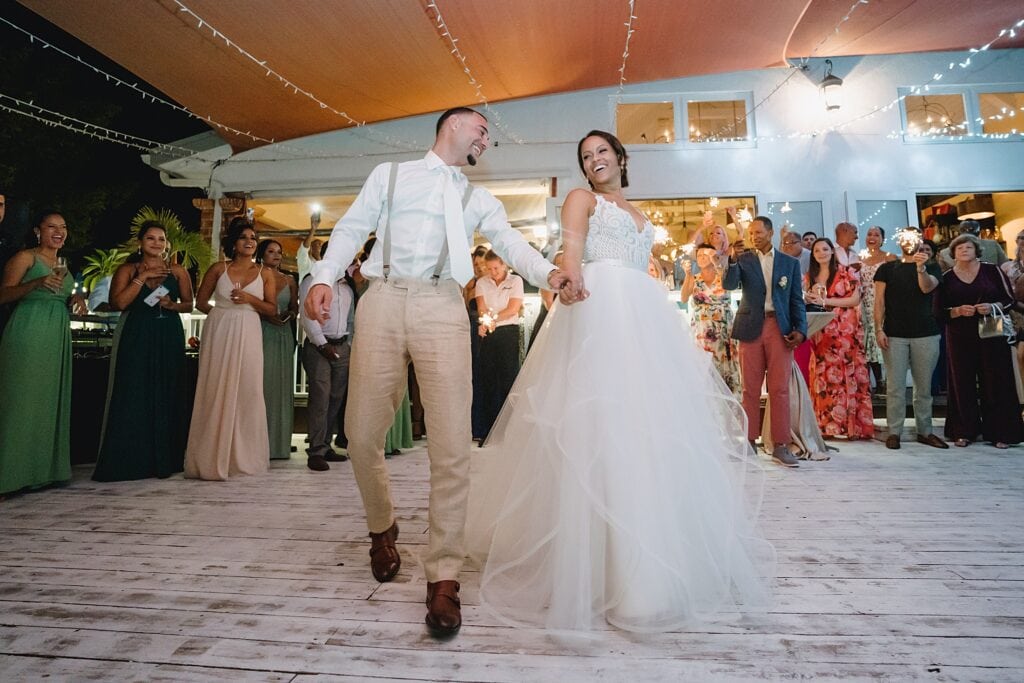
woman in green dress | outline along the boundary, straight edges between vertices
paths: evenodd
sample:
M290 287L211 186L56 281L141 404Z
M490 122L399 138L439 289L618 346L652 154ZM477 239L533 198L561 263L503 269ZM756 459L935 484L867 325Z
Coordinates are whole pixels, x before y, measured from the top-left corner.
M100 451L93 477L95 481L124 481L154 477L165 478L183 470L185 439L185 386L184 382L185 352L184 330L178 313L191 312L193 305L192 284L188 273L179 265L170 263L171 246L167 240L166 228L157 221L146 221L140 226L138 234L139 251L116 270L111 283L110 303L113 309L123 311L116 333L111 362L112 366Z
M283 253L282 245L274 240L268 239L261 242L256 253L256 261L271 270L277 282L277 312L271 316L261 314L264 364L263 382L267 416L270 451L270 459L290 459L291 441L293 426L294 390L293 374L295 341L295 332L290 322L298 313L297 294L297 285L294 278L279 271Z
M0 341L0 495L70 479L71 340L68 305L73 288L73 279L58 252L64 245L67 235L67 225L59 213L47 210L34 224L32 241L37 245L16 253L6 265L0 285L0 304L17 303ZM84 307L84 303L76 299L74 305Z

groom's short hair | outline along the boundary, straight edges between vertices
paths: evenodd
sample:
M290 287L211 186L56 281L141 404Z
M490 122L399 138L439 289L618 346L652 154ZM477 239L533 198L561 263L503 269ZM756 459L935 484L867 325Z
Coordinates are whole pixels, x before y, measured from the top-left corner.
M768 231L773 231L773 225L771 219L766 216L760 215L762 216L756 216L752 221L760 221Z

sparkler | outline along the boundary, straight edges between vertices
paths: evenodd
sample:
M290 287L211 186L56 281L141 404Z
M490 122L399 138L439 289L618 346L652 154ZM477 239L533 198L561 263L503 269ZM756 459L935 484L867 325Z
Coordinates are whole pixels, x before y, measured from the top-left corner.
M896 233L894 236L895 241L899 244L901 248L912 253L916 252L919 248L922 242L922 237L920 233L914 230L908 228L904 228Z

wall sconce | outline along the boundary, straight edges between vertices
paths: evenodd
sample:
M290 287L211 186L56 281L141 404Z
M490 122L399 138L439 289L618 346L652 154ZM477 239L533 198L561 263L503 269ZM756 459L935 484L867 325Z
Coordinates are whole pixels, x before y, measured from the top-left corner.
M843 83L843 79L833 75L832 71L833 65L831 60L825 59L825 75L820 85L820 89L824 100L827 111L838 110L841 106L841 87Z

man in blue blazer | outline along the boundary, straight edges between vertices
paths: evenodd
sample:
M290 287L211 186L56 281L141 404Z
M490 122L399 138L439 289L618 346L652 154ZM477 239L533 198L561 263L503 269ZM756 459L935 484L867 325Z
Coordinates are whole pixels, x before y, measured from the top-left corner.
M751 222L747 232L755 249L746 251L737 258L731 257L722 282L726 290L742 288L742 298L734 322L732 336L740 342L740 359L743 382L743 405L748 421L748 438L752 444L761 432L760 397L762 383L766 382L771 407L772 435L776 443L771 459L783 466L798 467L798 462L789 445L791 431L789 385L794 349L807 338L806 310L802 294L800 265L798 260L772 247L773 227L770 218L759 216Z

